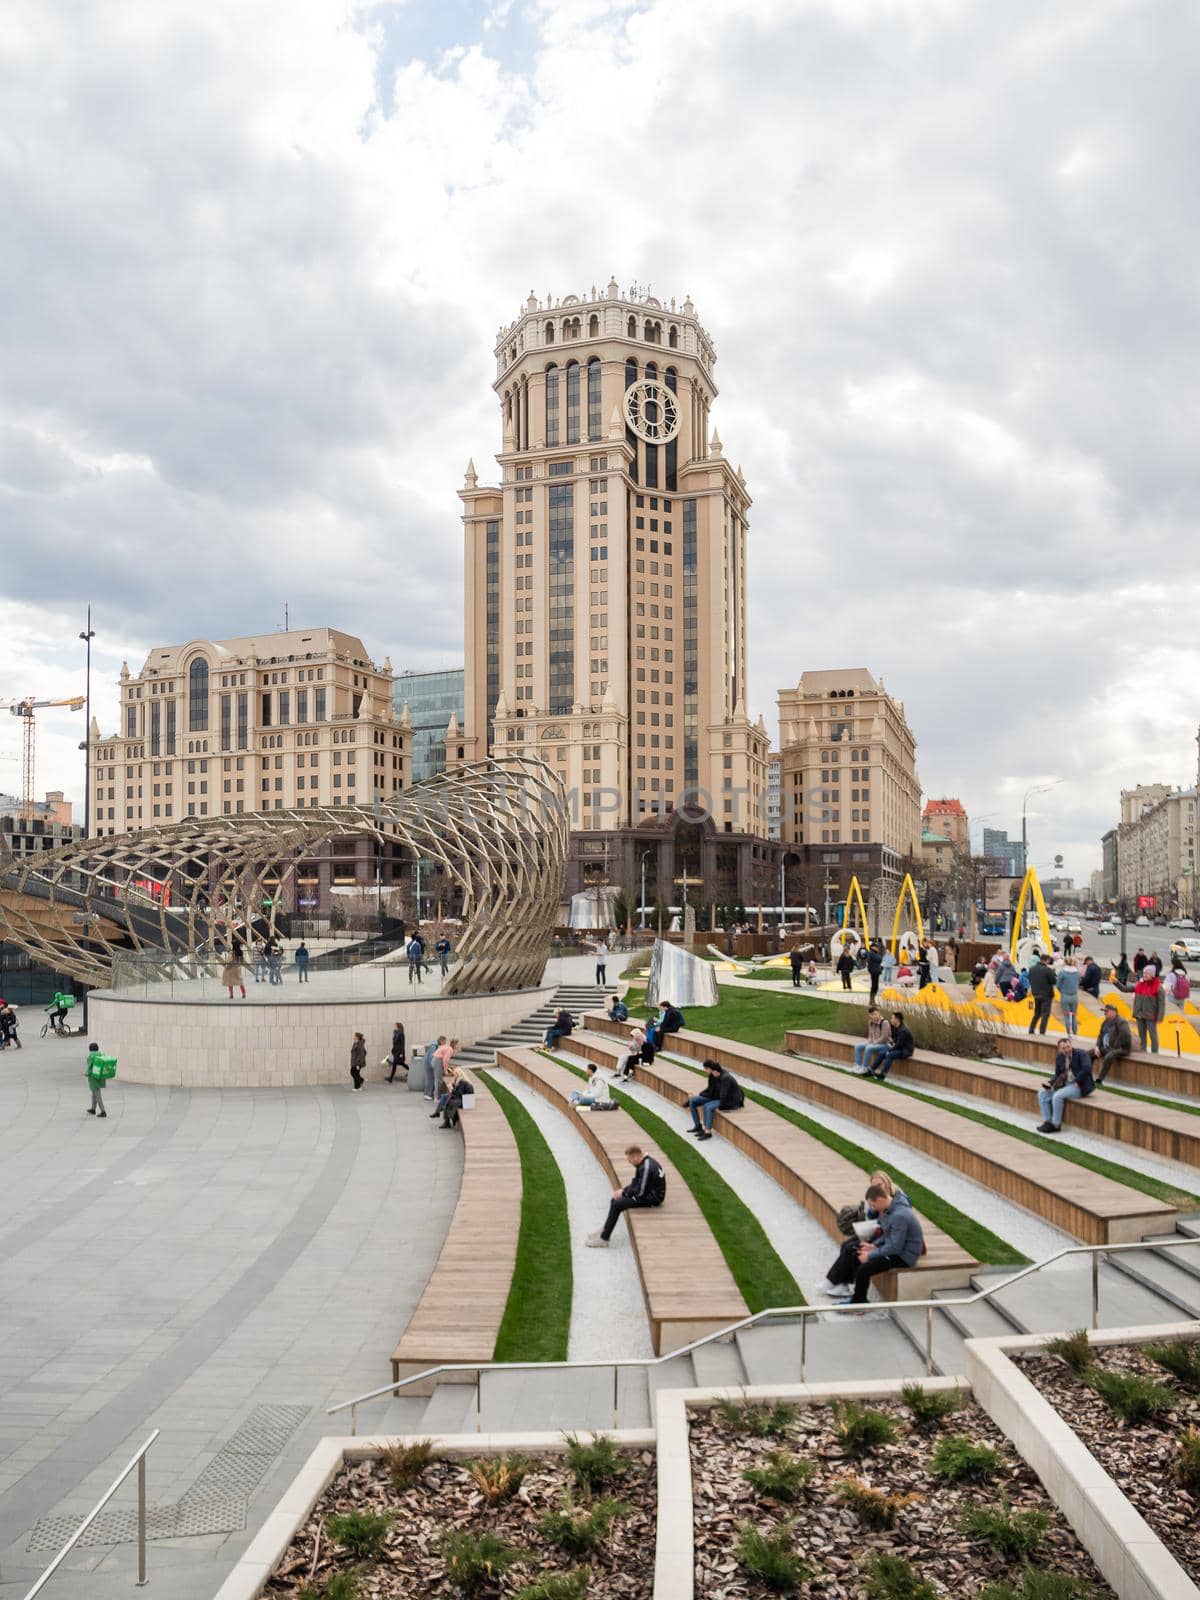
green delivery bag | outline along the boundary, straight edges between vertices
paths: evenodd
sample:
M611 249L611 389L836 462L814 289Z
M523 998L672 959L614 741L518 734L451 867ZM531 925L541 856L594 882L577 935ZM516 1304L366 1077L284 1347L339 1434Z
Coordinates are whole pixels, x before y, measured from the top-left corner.
M88 1069L88 1076L105 1081L116 1077L117 1058L103 1055L97 1053L89 1058Z

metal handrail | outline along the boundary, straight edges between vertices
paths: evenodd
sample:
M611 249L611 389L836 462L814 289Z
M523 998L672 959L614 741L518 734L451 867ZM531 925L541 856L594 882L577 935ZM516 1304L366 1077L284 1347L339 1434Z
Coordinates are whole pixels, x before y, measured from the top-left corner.
M34 1600L78 1541L135 1467L138 1469L137 1541L138 1547L138 1569L137 1586L144 1586L147 1581L146 1558L146 1456L151 1446L159 1436L160 1430L156 1428L52 1560L50 1564L24 1596L24 1600Z
M351 1435L357 1435L357 1407L363 1403L394 1393L412 1384L452 1372L470 1372L475 1374L477 1428L479 1421L482 1373L491 1371L613 1369L614 1425L616 1420L618 1373L623 1368L653 1368L768 1320L778 1318L801 1319L800 1381L804 1383L808 1320L815 1316L862 1313L863 1305L833 1304L829 1305L766 1308L663 1355L646 1358L575 1359L556 1362L453 1362L431 1367L329 1407L327 1416L351 1409ZM987 1301L1012 1285L1069 1256L1084 1255L1091 1257L1092 1329L1099 1327L1099 1265L1101 1256L1136 1250L1165 1249L1200 1246L1200 1237L1161 1240L1149 1245L1143 1241L1117 1244L1068 1246L1013 1273L1003 1280L959 1299L897 1301L886 1309L926 1310L925 1358L927 1375L933 1375L933 1312Z

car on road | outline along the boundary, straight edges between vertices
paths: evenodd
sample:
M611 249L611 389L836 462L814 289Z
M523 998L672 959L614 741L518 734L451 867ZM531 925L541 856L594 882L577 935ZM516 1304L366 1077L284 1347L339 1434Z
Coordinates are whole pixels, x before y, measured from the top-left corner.
M1179 956L1184 962L1200 962L1200 937L1193 935L1186 935L1172 942L1170 951L1173 956Z
M1172 920L1168 925L1169 927L1176 928L1180 930L1194 930L1196 925L1193 919L1189 917L1181 917Z
M1150 926L1150 920L1146 915L1142 914L1135 919L1135 926L1142 927L1146 927Z
M1118 932L1117 924L1108 919L1099 924L1096 930L1098 935L1114 935Z

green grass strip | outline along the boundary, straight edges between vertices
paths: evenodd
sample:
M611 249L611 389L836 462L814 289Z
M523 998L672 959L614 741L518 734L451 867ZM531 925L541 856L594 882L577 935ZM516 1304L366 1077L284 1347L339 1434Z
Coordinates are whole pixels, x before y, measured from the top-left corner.
M799 1306L807 1303L800 1287L771 1244L757 1217L690 1141L690 1135L676 1133L662 1118L613 1088L611 1097L631 1116L677 1170L698 1203L751 1313L773 1306ZM587 1074L556 1055L546 1057L582 1079Z
M518 1148L522 1175L521 1215L513 1277L493 1356L496 1361L561 1361L567 1359L573 1288L571 1243L565 1186L557 1163L537 1123L520 1100L483 1070L476 1074L496 1098L512 1130Z
M784 1049L784 1032L789 1029L816 1029L843 1032L847 1021L846 1003L815 997L793 989L779 992L728 987L721 989L718 1006L703 1008L701 1031L768 1049ZM644 987L631 987L625 997L631 1018L648 1016Z
M910 1176L890 1166L874 1153L846 1139L794 1109L748 1086L744 1079L738 1079L747 1098L791 1123L868 1174L883 1169L907 1195L914 1208L939 1228L982 1264L1025 1265L1030 1260L988 1228L944 1200L936 1193ZM673 1063L699 1075L700 1071L689 1062L678 1060Z
M894 1092L947 1111L1064 1159L1187 1212L1200 1208L1200 1196L1081 1149L1004 1121L987 1113L886 1081L884 1087ZM812 1064L829 1067L830 1064L813 1059Z

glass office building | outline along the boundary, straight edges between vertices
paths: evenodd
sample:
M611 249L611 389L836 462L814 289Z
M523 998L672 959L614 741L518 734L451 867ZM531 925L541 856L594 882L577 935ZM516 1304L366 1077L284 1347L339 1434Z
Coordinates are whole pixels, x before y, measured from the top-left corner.
M395 675L392 685L393 704L398 718L407 704L412 723L412 782L419 782L445 770L445 734L452 714L456 715L461 726L464 719L464 669L460 667L428 672L402 672Z

